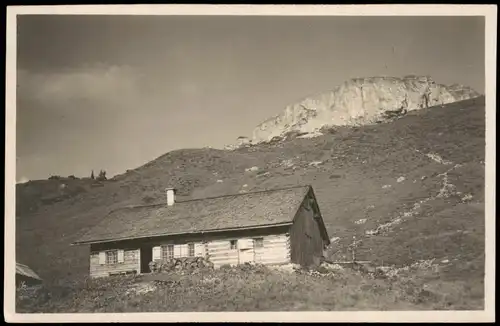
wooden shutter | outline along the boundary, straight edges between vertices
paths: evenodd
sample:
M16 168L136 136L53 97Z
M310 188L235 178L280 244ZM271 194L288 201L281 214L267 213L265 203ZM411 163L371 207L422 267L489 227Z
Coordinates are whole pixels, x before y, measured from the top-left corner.
M161 248L160 246L156 246L154 247L153 248L152 259L153 261L160 260L162 259L161 254Z
M188 253L189 249L188 244L183 244L181 245L180 246L180 257L188 257Z
M119 251L118 249L117 257L118 263L124 263L124 250L120 249Z
M181 252L181 245L174 245L174 258L178 258L181 257L182 253Z
M205 256L205 245L202 243L195 243L195 256Z
M106 254L103 250L102 252L99 252L99 263L100 265L104 265L106 262Z
M238 242L238 249L249 249L253 248L253 240L249 239L239 239Z

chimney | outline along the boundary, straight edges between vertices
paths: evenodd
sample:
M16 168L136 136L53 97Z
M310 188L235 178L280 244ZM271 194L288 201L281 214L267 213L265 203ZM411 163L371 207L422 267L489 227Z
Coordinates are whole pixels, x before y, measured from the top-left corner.
M167 196L167 205L170 206L174 205L175 201L175 195L176 189L174 188L167 188L165 189Z

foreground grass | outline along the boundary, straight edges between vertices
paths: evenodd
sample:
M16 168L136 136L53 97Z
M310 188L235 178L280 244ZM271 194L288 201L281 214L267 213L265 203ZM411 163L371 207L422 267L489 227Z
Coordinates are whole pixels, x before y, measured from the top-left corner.
M440 268L435 266L424 270L407 270L392 278L378 279L349 270L338 271L334 273L320 276L306 273L294 273L260 267L250 270L234 269L199 272L193 275L161 274L155 278L161 278L162 282L152 281L152 276L120 276L102 279L87 280L56 286L43 287L26 299L18 295L16 309L19 313L42 312L58 313L93 312L163 312L216 311L280 311L389 310L444 310L483 309L481 285L457 282L447 282L439 281Z

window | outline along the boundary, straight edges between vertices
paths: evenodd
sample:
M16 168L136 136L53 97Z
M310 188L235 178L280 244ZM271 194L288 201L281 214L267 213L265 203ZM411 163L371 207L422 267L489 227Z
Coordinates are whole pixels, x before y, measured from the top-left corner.
M162 246L162 260L169 260L174 258L174 245L165 245L167 246Z
M195 255L195 247L194 243L189 243L188 246L188 256L190 257L194 257Z
M264 245L263 241L265 240L262 238L255 238L254 241L254 247L257 248L262 248Z
M237 240L230 240L230 249L237 249Z
M113 250L111 251L106 251L106 264L116 264L118 261L118 252L117 250Z

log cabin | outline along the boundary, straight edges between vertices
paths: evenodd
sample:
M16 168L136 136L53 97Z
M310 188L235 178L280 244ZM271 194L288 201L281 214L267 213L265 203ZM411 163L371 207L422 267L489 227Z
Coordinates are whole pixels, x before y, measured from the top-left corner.
M173 187L166 189L166 203L160 204L125 207L112 211L106 216L84 236L72 245L90 245L90 277L99 277L128 273L149 273L149 262L182 257L204 257L213 263L216 268L225 265L236 265L245 263L268 264L282 264L293 263L305 266L318 264L330 242L314 192L310 185L293 187L181 201L176 201L176 191Z

